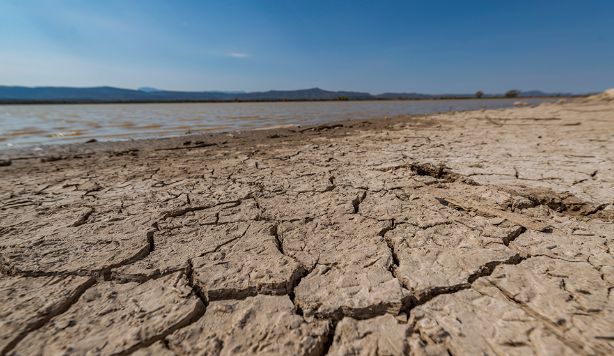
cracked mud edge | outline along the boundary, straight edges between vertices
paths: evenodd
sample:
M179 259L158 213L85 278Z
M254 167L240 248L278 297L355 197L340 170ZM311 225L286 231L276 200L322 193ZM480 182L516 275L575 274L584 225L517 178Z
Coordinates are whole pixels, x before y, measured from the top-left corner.
M443 205L451 207L469 212L473 212L484 217L491 217L493 216L505 219L526 229L529 229L541 232L546 232L551 229L551 226L527 217L520 214L486 207L478 202L468 199L458 200L451 198L448 196L439 196L435 198Z
M279 222L271 227L269 232L275 239L277 249L280 253L296 262L299 266L289 278L289 284L284 288L285 292L279 293L262 292L260 288L256 286L249 288L244 288L238 291L231 291L233 292L224 291L206 296L194 282L193 278L193 268L192 259L189 260L188 273L191 285L207 302L227 300L241 300L258 295L288 295L294 305L298 315L303 315L301 308L294 303L295 298L294 291L303 278L307 276L309 272L295 257L287 255L283 248L283 244L279 236L278 231ZM198 257L218 251L221 247L243 237L247 231L247 229L243 235L226 242L214 250L204 254Z
M440 295L447 294L452 294L462 290L469 289L476 280L481 277L487 277L491 275L496 267L500 265L517 265L526 259L517 254L504 261L492 261L482 265L478 271L468 277L468 282L452 286L442 287L435 287L430 289L419 298L412 296L413 307L422 305Z
M199 320L205 313L207 305L206 301L199 289L193 286L191 279L191 271L188 267L189 274L185 273L189 284L192 289L191 293L195 295L200 299L201 303L197 304L196 308L172 326L161 333L152 337L147 340L119 353L114 354L114 356L122 356L129 355L142 348L148 347L158 341L163 340L169 335L177 330L187 326ZM64 313L70 309L88 289L95 285L97 280L91 278L77 289L75 295L69 299L55 312L47 316L34 326L21 334L3 350L0 350L0 355L4 355L14 348L15 346L29 334L41 328L56 316ZM166 274L149 279L157 279L166 276ZM178 276L181 278L182 274Z
M454 172L442 164L437 165L429 163L412 163L410 166L411 170L422 176L430 176L437 179L444 179L449 182L461 182L466 184L476 186L481 185L470 178Z
M394 249L392 242L388 239L385 238L385 234L389 231L394 230L397 226L394 219L391 219L391 225L381 230L378 235L382 237L386 243L390 251L393 261L388 270L391 272L394 277L398 279L396 273L396 269L399 267L400 261Z
M551 332L564 344L580 355L585 356L590 356L587 352L582 349L582 343L566 337L564 332L557 325L541 315L523 302L516 300L505 290L490 281L484 280L489 284L498 289L509 302L519 306L525 312L539 322ZM413 308L424 304L439 295L446 294L452 294L462 290L471 289L473 284L478 278L483 277L490 276L496 266L503 264L518 264L525 260L536 256L530 256L526 258L515 256L517 260L511 263L501 262L494 263L482 273L478 272L469 278L470 282L466 284L443 288L439 289L436 294L427 299L422 300L419 304L415 304L407 311L408 315ZM414 330L411 334L417 334L423 342L426 342L421 333ZM450 355L455 355L446 344L444 346ZM407 321L411 324L411 320ZM439 343L431 341L435 344Z
M398 280L401 285L401 287L411 292L411 297L402 300L402 305L401 306L400 313L405 313L408 315L413 307L417 305L416 301L414 300L413 293L403 284L401 279L397 276L397 270L400 264L400 260L398 256L395 251L394 247L391 241L385 238L385 234L389 231L393 230L399 225L395 224L395 219L391 219L391 225L383 229L377 234L383 238L390 251L393 262L389 267L388 270L392 275L394 277Z
M154 336L148 340L120 353L115 354L114 356L122 356L129 355L142 348L148 347L159 340L163 340L169 335L176 331L193 323L200 319L204 314L206 310L206 306L203 304L198 304L198 307L174 325L163 332L159 334ZM193 291L194 294L194 288Z
M601 204L597 205L589 202L584 201L569 192L556 192L550 189L541 187L533 187L529 188L519 187L494 186L492 187L510 194L522 196L530 200L535 206L544 205L557 212L565 215L574 216L582 216L598 218L604 218L607 220L614 220L614 213L602 213L608 204ZM411 170L422 176L430 176L434 178L447 180L449 182L458 182L470 185L479 186L481 185L470 178L457 173L442 164L437 165L430 163L412 163L410 166ZM519 174L517 168L513 167L515 171L515 175L517 179ZM597 172L593 172L593 177L596 173Z
M515 299L505 290L501 288L495 284L489 281L486 281L491 285L499 290L506 297L508 301L514 304L519 306L522 310L532 317L539 321L560 340L560 341L580 355L588 356L588 353L583 350L581 343L570 339L566 337L564 333L557 325L546 318L541 316L540 314L524 303Z
M141 348L149 346L158 340L162 340L166 348L178 355L184 354L183 349L171 346L165 337L177 330L186 327L196 322L205 315L206 309L209 305L209 301L204 294L198 285L194 283L193 265L191 258L186 272L186 277L188 281L188 285L192 288L192 292L199 298L204 306L200 315L196 315L184 325L178 326L171 331L157 336L152 340L121 355L127 355ZM318 349L313 350L312 356L323 356L328 354L329 350L332 345L334 340L335 328L332 321L328 319L322 319L327 321L329 325L329 332L323 336L323 341L321 345ZM304 273L300 276L292 286L292 291L288 291L288 295L295 307L295 313L300 316L305 321L302 310L294 302L294 288L308 272L303 268ZM216 299L211 301L226 300L243 300L251 295L241 298ZM275 237L278 238L276 232L277 224L271 232L275 229ZM221 340L223 349L223 344L224 340Z
M232 293L224 293L217 295L207 297L196 283L194 283L194 269L192 259L188 259L188 265L185 271L190 286L205 305L212 301L233 300L241 300L261 294L266 295L288 295L294 304L294 289L309 272L298 260L292 256L288 256L283 249L283 245L277 232L278 224L271 226L270 234L275 238L278 251L285 256L295 261L300 266L290 278L290 283L284 294L279 294L261 293L257 287L243 289L237 292ZM245 235L246 231L244 234L224 243L214 250L206 253L200 256L218 251L221 247L239 239ZM298 314L302 316L302 310L295 305ZM165 275L171 274L184 269L180 269L164 274ZM156 275L154 278L160 277L160 275ZM225 297L229 294L233 297Z
M88 206L88 211L80 216L71 226L73 227L77 227L82 225L86 223L87 219L93 214L95 210L93 208L89 207Z
M413 292L409 300L404 302L400 312L406 312L408 316L409 313L414 307L422 305L436 297L443 294L451 294L466 289L470 288L472 283L480 277L490 276L497 266L506 264L511 265L516 265L520 263L525 259L518 252L505 261L492 261L480 266L479 270L471 275L467 278L468 282L452 286L431 288L424 294L417 298ZM411 292L411 290L403 283L403 279L398 276L397 271L400 261L396 253L392 242L384 237L387 232L393 230L398 226L392 218L390 226L385 228L378 234L383 237L391 253L393 262L389 268L389 270L395 278L397 278L403 287ZM508 242L508 243L525 231L521 230L521 233L515 234Z
M20 334L12 341L2 350L0 350L0 355L4 355L10 351L22 340L29 334L41 328L53 318L58 315L62 314L68 310L81 296L81 295L97 282L94 278L90 278L75 289L73 295L65 300L55 311L47 315L34 325Z
M363 191L362 191L360 195L358 195L353 201L352 199L352 203L354 210L354 214L358 214L360 210L360 205L365 199L367 195L367 191L365 190Z
M290 289L287 294L295 308L295 313L305 320L303 311L302 309L295 300L296 296L295 297L294 289L299 285L303 278L307 276L309 272L302 264L292 256L288 256L283 249L283 244L278 233L279 222L272 227L270 232L275 238L278 249L280 253L296 261L301 267L297 272L296 278L295 275ZM331 346L333 344L336 326L335 321L330 319L322 319L327 321L329 326L329 332L324 336L324 340L320 349L313 352L312 356L320 356L327 355ZM364 192L362 199L363 199L367 192Z
M330 349L334 341L335 333L335 329L329 321L329 323L330 329L328 334L326 335L320 352L314 352L314 356L323 356L328 355Z
M257 290L252 293L241 293L241 296L236 295L231 298L225 298L210 300L206 297L198 285L194 283L194 272L192 259L189 259L186 273L186 277L188 281L188 285L191 287L194 294L199 297L204 306L202 314L194 318L187 323L173 330L174 331L194 323L204 316L206 309L209 305L209 301L232 300L243 300L249 297L254 296L259 294ZM290 290L287 290L287 294L295 308L295 313L305 320L302 309L295 303L295 298L294 289L309 272L299 263L301 267L295 276L290 277L293 281L290 286ZM335 327L332 320L326 319L321 319L327 321L329 325L329 332L323 338L323 342L320 348L313 351L312 356L322 356L327 355L334 341ZM279 252L286 256L295 260L294 257L286 255L285 253L277 231L279 224L275 224L269 232L275 237ZM140 347L146 347L161 339L162 339L166 347L177 354L182 354L183 350L172 347L168 343L164 338L172 333L170 332ZM133 353L136 349L131 351Z
M608 204L602 204L598 205L588 202L582 200L571 193L567 192L556 192L550 189L541 187L532 187L528 188L518 187L495 186L496 189L506 192L510 194L519 195L528 199L536 206L543 205L557 212L565 215L574 216L601 217L600 215L610 220L614 219L614 214L600 214Z
M31 333L39 329L45 325L53 318L68 311L79 299L86 291L97 283L96 277L104 277L104 281L113 279L120 283L130 282L132 281L112 278L111 271L113 269L133 263L148 256L154 248L153 230L147 233L149 245L131 259L103 269L104 273L97 275L89 275L90 278L76 289L74 295L66 300L55 312L51 313L37 323L32 327L22 333L14 340L6 346L4 350L0 350L0 355L4 355L14 348L17 344ZM162 340L175 331L195 322L203 316L206 310L207 303L198 287L194 287L191 276L191 261L185 273L193 293L200 299L201 303L198 307L174 325L162 333L153 337L146 341L115 355L120 356L131 354L137 350L151 345L157 341ZM24 275L24 277L35 278L41 276L51 276L68 277L74 275L69 273L44 273L46 274ZM169 274L176 273L177 271L153 276L137 282L142 284L146 281L163 277Z
M128 265L145 258L153 251L154 241L153 237L154 231L152 230L147 232L146 236L148 243L131 257L101 269L79 271L73 272L49 272L35 271L15 272L8 262L6 261L0 256L0 272L8 276L40 277L47 276L69 277L70 276L86 276L93 277L97 279L108 280L112 280L112 270L123 266Z

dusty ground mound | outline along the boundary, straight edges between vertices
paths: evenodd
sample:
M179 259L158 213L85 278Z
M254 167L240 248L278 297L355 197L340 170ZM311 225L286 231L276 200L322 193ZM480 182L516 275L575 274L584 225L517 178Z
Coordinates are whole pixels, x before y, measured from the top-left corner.
M576 103L590 103L588 104L595 103L603 102L608 103L614 101L614 88L612 89L607 90L603 93L575 100Z
M543 106L338 123L313 127L121 143L51 147L34 157L26 150L4 152L0 191L0 353L14 355L228 355L232 354L305 355L606 355L614 353L614 161L614 104L602 99Z

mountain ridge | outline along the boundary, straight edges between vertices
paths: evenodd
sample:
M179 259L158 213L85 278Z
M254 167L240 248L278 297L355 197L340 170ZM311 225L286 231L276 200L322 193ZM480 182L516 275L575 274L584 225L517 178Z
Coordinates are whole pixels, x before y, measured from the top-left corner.
M311 100L354 99L421 99L452 98L467 98L474 97L474 94L423 94L414 92L410 93L396 93L390 92L374 95L366 92L346 91L331 91L315 88L292 90L273 90L258 92L239 92L205 91L200 92L188 91L175 91L161 90L147 87L136 90L119 88L107 86L78 88L74 87L35 87L13 86L0 86L0 101L6 102L17 101L52 101L85 102L130 101L229 101L238 100L242 101L259 100ZM572 93L546 93L535 90L520 93L519 97L540 96L570 96ZM502 94L485 94L484 97L495 97L502 96Z

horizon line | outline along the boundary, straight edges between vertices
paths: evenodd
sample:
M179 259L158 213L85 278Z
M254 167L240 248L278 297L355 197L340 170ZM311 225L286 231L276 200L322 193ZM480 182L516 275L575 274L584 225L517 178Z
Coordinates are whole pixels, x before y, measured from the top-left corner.
M91 86L34 86L12 85L0 85L0 88L4 87L36 89L48 88L63 89L96 89L105 88L134 91L148 94L158 92L204 93L220 93L232 95L251 94L255 93L278 92L290 92L314 90L320 90L328 92L341 92L367 94L375 96L387 94L406 94L429 95L476 95L470 92L459 93L447 92L434 94L415 91L387 91L377 94L370 93L372 92L348 90L329 90L318 87L285 90L281 89L272 89L261 91L229 90L169 90L143 86L135 89L118 87L109 85ZM527 90L511 89L512 90L517 90L521 93L534 92L539 92L544 94L561 95L587 95L603 92L601 91L592 91L585 93L563 92L545 92L538 89ZM505 93L493 93L481 92L484 95L502 95ZM149 90L140 90L142 89L151 89ZM482 91L477 90L475 93Z

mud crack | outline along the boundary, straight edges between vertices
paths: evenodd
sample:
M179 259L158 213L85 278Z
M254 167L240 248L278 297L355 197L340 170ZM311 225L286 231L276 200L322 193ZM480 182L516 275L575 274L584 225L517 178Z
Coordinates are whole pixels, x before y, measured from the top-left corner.
M354 208L354 214L358 214L360 210L360 205L367 195L367 191L363 191L362 193L357 196L353 201L352 199L352 204Z
M469 185L478 186L480 185L472 179L454 172L442 164L437 165L430 163L416 163L411 165L411 169L419 175L426 176L430 176L437 179L444 179L449 182L461 182Z
M570 339L566 337L564 333L559 326L554 323L541 315L530 307L524 303L515 299L513 295L509 294L506 290L501 288L495 284L494 284L489 281L486 281L491 285L495 287L506 297L508 301L517 305L525 312L532 317L538 320L562 342L567 346L574 350L577 353L584 356L588 356L588 354L582 347L580 343Z
M295 306L297 314L303 316L303 312L300 306L295 301L295 295L294 290L300 283L310 272L294 257L287 254L284 250L283 246L283 242L278 233L279 224L272 226L270 231L271 235L275 237L277 247L280 253L289 258L290 258L298 263L300 267L292 277L293 281L288 292L288 295L292 302Z
M480 266L479 270L468 277L468 283L459 284L454 286L439 288L435 288L433 292L428 294L419 300L416 300L416 306L421 305L442 294L448 294L470 288L472 283L480 277L486 277L491 275L496 267L500 265L516 265L520 263L525 259L518 254L517 254L504 261L493 261Z
M6 345L4 349L0 350L0 355L5 355L10 351L21 341L31 333L39 329L48 323L53 318L68 311L72 305L76 303L85 292L97 282L94 278L90 278L76 289L74 295L67 299L52 313L48 314L27 330L18 335L16 338ZM37 277L28 277L32 279Z

